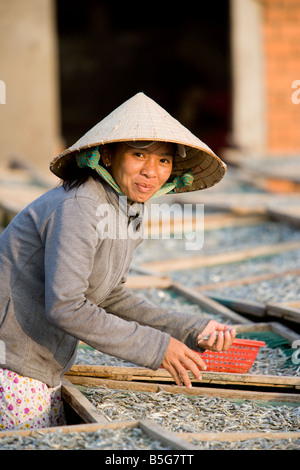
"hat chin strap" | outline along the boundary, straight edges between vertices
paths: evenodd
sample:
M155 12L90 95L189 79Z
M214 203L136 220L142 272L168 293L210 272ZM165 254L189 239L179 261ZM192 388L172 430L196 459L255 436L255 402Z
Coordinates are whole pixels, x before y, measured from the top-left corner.
M88 167L96 171L106 182L112 186L119 195L126 196L121 190L115 181L110 173L103 167L99 163L101 156L99 152L98 147L94 147L86 150L81 150L79 154L76 157L76 163L80 168L84 168ZM176 188L187 186L191 186L193 182L194 178L192 169L180 176L175 177L172 182L164 184L150 199L156 198L168 193L172 192L176 192Z

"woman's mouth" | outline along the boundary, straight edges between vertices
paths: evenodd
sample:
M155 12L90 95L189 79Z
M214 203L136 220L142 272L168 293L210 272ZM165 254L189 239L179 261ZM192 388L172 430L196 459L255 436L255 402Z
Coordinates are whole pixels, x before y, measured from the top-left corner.
M135 183L138 190L141 192L147 193L153 190L153 186L146 185L141 183Z

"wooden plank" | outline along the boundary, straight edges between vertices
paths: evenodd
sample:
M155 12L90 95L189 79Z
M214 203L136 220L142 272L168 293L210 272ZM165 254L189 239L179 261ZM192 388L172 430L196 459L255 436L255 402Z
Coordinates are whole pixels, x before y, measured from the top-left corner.
M204 225L204 231L210 230L214 230L229 227L233 227L248 226L257 225L265 222L269 219L264 215L246 215L232 214L222 213L217 215L215 214L205 214Z
M233 173L233 177L240 179L246 173L249 177L250 181L261 177L267 179L275 179L281 181L285 181L300 182L299 172L300 168L300 160L297 154L288 158L287 156L271 158L271 162L269 157L263 158L254 158L249 155L245 155L245 153L238 153L230 151L226 153L226 160L236 167Z
M162 289L169 289L202 307L209 312L224 316L224 317L241 324L247 323L252 323L251 320L246 319L237 313L212 299L197 291L195 289L184 286L180 283L169 281L169 278L165 279L165 284L163 281L159 286L160 280L159 282L160 276L133 276L134 280L129 284L125 284L132 289L155 287ZM143 277L147 278L143 283Z
M271 331L278 334L283 338L287 340L291 343L296 340L300 340L300 335L289 328L277 322L267 322L265 323L257 323L238 325L232 325L239 333L243 332L264 331Z
M34 200L40 196L45 193L46 189L33 186L29 185L16 185L6 186L2 185L0 188L0 207L4 210L6 210L10 212L13 217L21 210Z
M236 279L228 281L224 281L216 283L203 285L194 287L195 289L200 291L204 291L222 288L226 287L230 287L242 285L247 285L273 279L282 278L286 276L296 276L300 275L300 269L296 269L292 270L288 270L280 272L274 273L268 273L259 275Z
M67 375L86 377L92 377L107 378L117 380L156 382L166 381L167 382L172 382L174 381L170 373L164 369L159 369L155 371L145 368L87 365L73 365ZM228 373L208 372L203 371L201 383L235 385L260 386L291 387L300 386L300 377L280 376L273 376L249 374ZM189 375L195 386L198 382L189 371Z
M290 241L276 244L266 245L256 247L228 253L220 253L215 255L193 256L182 258L170 259L166 260L143 263L142 267L158 272L168 272L176 270L183 270L201 267L205 267L240 262L255 258L274 255L286 251L292 251L300 249L300 241Z
M50 172L45 172L41 170L35 165L31 162L25 158L20 156L15 155L10 158L9 167L6 171L11 173L11 178L13 179L16 172L23 175L23 179L28 181L32 183L32 186L39 186L44 188L44 190L52 189L59 181L59 180L55 175Z
M90 377L74 376L68 375L68 379L75 385L78 385L86 387L95 387L104 386L112 389L138 391L157 393L158 392L163 391L175 394L183 394L195 396L201 395L232 399L239 399L265 401L272 401L288 403L300 403L300 393L291 393L267 392L243 390L224 389L220 388L196 387L189 389L175 385L170 385L163 383L147 383L135 381L117 380L108 379L96 377Z
M189 441L194 439L205 442L209 441L224 442L228 442L243 441L251 439L269 439L273 440L292 439L300 439L300 432L294 431L289 432L227 432L217 433L213 432L189 433L176 433Z
M267 214L271 217L277 220L295 225L296 227L300 227L300 205L295 207L291 206L289 207L285 205L283 208L273 207L269 207L267 210Z
M64 379L62 386L62 397L65 402L69 404L78 415L82 418L84 422L93 423L104 423L108 422L104 415L95 407L92 404L83 394L66 379Z
M164 289L170 287L171 283L172 283L171 279L167 276L142 275L136 276L130 275L132 276L128 276L126 283L126 287L130 289L140 289L157 288Z
M206 231L219 229L229 227L233 227L250 226L260 224L266 221L267 217L264 215L246 215L230 214L222 212L217 214L205 214L203 228ZM195 216L189 216L184 215L184 217L178 217L170 218L167 226L169 235L176 233L185 233L195 231L196 227L197 219ZM146 217L144 220L144 232L146 237L162 234L165 224L163 216L159 219L154 219L152 216L149 221Z
M267 315L274 317L278 317L282 319L296 323L300 323L300 308L295 308L287 306L289 305L285 305L278 303L267 303L266 306L266 311ZM296 305L299 303L295 303Z
M217 302L229 308L235 312L243 314L247 314L252 315L256 317L265 317L267 313L266 311L266 307L263 303L259 302L241 300L237 299L230 299L217 296L211 296L207 296Z
M292 308L295 308L300 309L300 301L298 300L296 301L290 301L281 303L280 305L288 306Z
M268 193L275 193L279 194L284 193L290 193L292 192L299 193L300 186L299 185L299 181L292 181L292 178L296 178L297 173L300 173L296 170L294 171L294 175L287 175L284 177L281 171L281 175L276 173L271 176L271 172L268 176L267 174L263 175L261 168L257 169L253 169L247 168L244 165L242 168L236 175L239 181L253 186L262 190Z
M223 191L222 193L217 186L205 192L185 193L184 203L200 203L204 204L206 208L222 211L229 211L234 214L245 215L268 215L268 207L278 207L285 204L290 205L300 204L300 198L299 194L286 193L281 194L267 193L248 193L234 192L230 193Z
M179 294L184 296L191 301L196 303L205 309L212 313L220 314L233 321L238 323L245 324L252 323L250 320L246 319L232 310L228 308L208 297L201 293L196 291L192 288L184 286L182 284L174 282L170 287L173 291Z
M198 450L197 446L187 443L180 435L166 429L161 426L155 422L149 419L139 420L139 427L148 435L153 439L161 442L166 445L171 447L176 450Z

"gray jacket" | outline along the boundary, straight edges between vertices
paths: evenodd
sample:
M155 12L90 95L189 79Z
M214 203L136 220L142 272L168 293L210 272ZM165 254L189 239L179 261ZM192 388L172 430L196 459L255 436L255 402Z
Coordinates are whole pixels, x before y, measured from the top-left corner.
M63 375L74 363L79 340L103 352L154 370L160 366L172 335L196 350L196 337L208 322L196 316L180 312L172 312L152 305L129 293L124 286L134 250L142 240L142 234L136 228L141 220L142 205L137 203L130 206L130 215L127 206L123 207L117 194L108 184L94 181L91 177L85 184L68 192L61 186L51 190L33 202L16 216L0 236L0 340L5 349L5 357L0 357L0 365L23 375L38 379L52 387L59 384ZM126 236L126 228L132 227L134 236ZM112 226L116 228L116 233L108 233Z

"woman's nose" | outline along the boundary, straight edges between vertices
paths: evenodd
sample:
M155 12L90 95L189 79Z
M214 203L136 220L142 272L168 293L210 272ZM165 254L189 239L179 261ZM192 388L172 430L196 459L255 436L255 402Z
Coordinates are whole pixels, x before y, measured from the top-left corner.
M148 158L150 159L146 159L141 170L141 173L145 176L149 178L151 177L155 177L157 174L157 165L154 159Z

